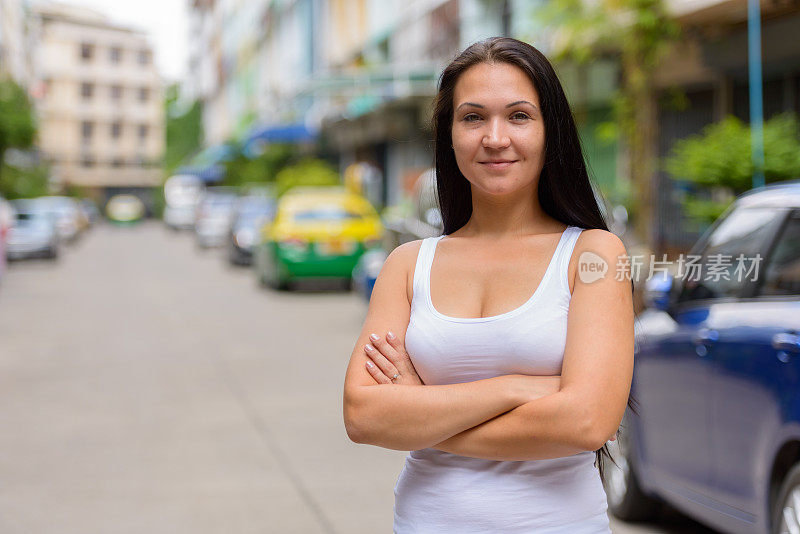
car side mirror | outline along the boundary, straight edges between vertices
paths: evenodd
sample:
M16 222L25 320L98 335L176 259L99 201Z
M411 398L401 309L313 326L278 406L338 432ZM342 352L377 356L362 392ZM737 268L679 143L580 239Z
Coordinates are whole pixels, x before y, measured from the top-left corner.
M670 297L674 282L673 276L669 273L663 272L653 276L646 281L643 298L644 303L646 307L668 312L670 305Z

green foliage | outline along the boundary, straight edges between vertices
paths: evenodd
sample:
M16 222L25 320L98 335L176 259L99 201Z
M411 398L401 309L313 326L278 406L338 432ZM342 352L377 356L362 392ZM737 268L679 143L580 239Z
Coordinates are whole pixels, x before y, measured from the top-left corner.
M9 198L16 198L27 196L32 192L47 191L47 175L45 170L36 168L28 169L17 168L4 163L6 151L11 148L24 149L31 147L35 138L36 128L32 106L27 94L23 88L11 80L3 79L0 83L0 193Z
M225 176L221 185L240 186L247 184L274 183L280 170L295 158L295 150L293 146L288 144L269 144L261 154L252 158L243 153L243 146L236 146L237 150L235 156L224 163Z
M49 172L47 168L43 166L36 166L28 168L24 167L20 168L9 165L3 165L0 171L0 192L6 199L28 198L46 195L49 194Z
M341 183L338 172L334 169L326 162L322 160L313 158L308 158L285 168L279 172L276 177L276 193L279 197L288 190L296 186L312 186L337 185Z
M36 129L33 112L32 105L24 89L11 80L0 80L0 162L6 149L13 147L23 149L31 146L35 137Z
M709 125L699 134L677 141L665 162L665 169L674 179L687 181L703 186L720 186L732 190L735 195L751 188L754 168L751 156L751 129L737 118L730 116L720 122ZM784 114L772 118L764 124L765 180L770 183L800 176L800 131L796 117L790 114Z
M754 167L751 156L751 128L736 117L729 116L722 121L709 125L699 134L677 141L663 164L665 169L675 180L691 183L698 192L687 197L684 206L688 216L705 223L710 223L719 216L735 197L751 188ZM770 183L800 177L800 127L796 118L791 114L784 114L772 118L764 124L765 182ZM724 198L711 199L705 198L711 191Z
M202 107L200 101L195 101L187 106L179 103L178 85L172 85L167 88L165 100L166 130L166 145L164 159L164 167L167 174L171 174L190 156L200 148L203 140Z
M543 3L537 15L549 26L557 28L556 60L569 60L585 62L599 56L628 51L635 52L637 62L644 68L655 68L662 55L679 34L679 27L676 22L667 16L664 0L603 0L592 2L581 0L554 0Z

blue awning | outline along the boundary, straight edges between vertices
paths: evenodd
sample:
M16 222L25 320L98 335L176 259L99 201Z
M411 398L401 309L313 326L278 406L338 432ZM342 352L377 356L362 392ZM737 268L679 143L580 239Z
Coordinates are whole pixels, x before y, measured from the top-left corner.
M200 167L184 166L179 168L176 174L187 174L196 176L206 183L213 183L220 182L224 177L224 167L218 163L204 167Z
M224 166L221 164L231 158L234 154L234 148L225 144L211 146L203 150L192 158L189 164L180 168L178 174L189 174L197 176L206 183L212 183L221 181L224 177Z
M271 143L293 143L310 142L316 140L316 133L307 128L306 124L300 123L291 124L277 125L263 127L258 127L251 130L246 139L245 146L245 152L251 154L255 153L260 145Z

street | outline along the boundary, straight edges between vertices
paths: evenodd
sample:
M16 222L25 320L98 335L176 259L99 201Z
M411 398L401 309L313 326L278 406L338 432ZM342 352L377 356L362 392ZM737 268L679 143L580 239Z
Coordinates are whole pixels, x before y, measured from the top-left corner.
M391 531L393 487L406 453L350 443L341 417L341 391L346 363L367 306L354 294L321 289L282 293L260 289L249 269L229 267L219 251L198 251L190 235L169 232L160 223L149 221L133 228L99 224L55 262L37 261L11 263L0 291L0 512L0 531L4 533L334 533L371 533ZM671 512L660 525L631 526L612 521L614 534L713 532Z

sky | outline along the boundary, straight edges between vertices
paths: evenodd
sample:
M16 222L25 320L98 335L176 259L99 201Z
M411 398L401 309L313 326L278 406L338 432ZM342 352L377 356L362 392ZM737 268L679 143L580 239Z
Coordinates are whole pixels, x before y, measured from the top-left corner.
M59 3L69 4L89 7L108 16L113 21L122 25L144 31L154 49L155 61L160 74L168 81L177 81L183 78L187 70L188 30L188 9L189 0L59 0Z

